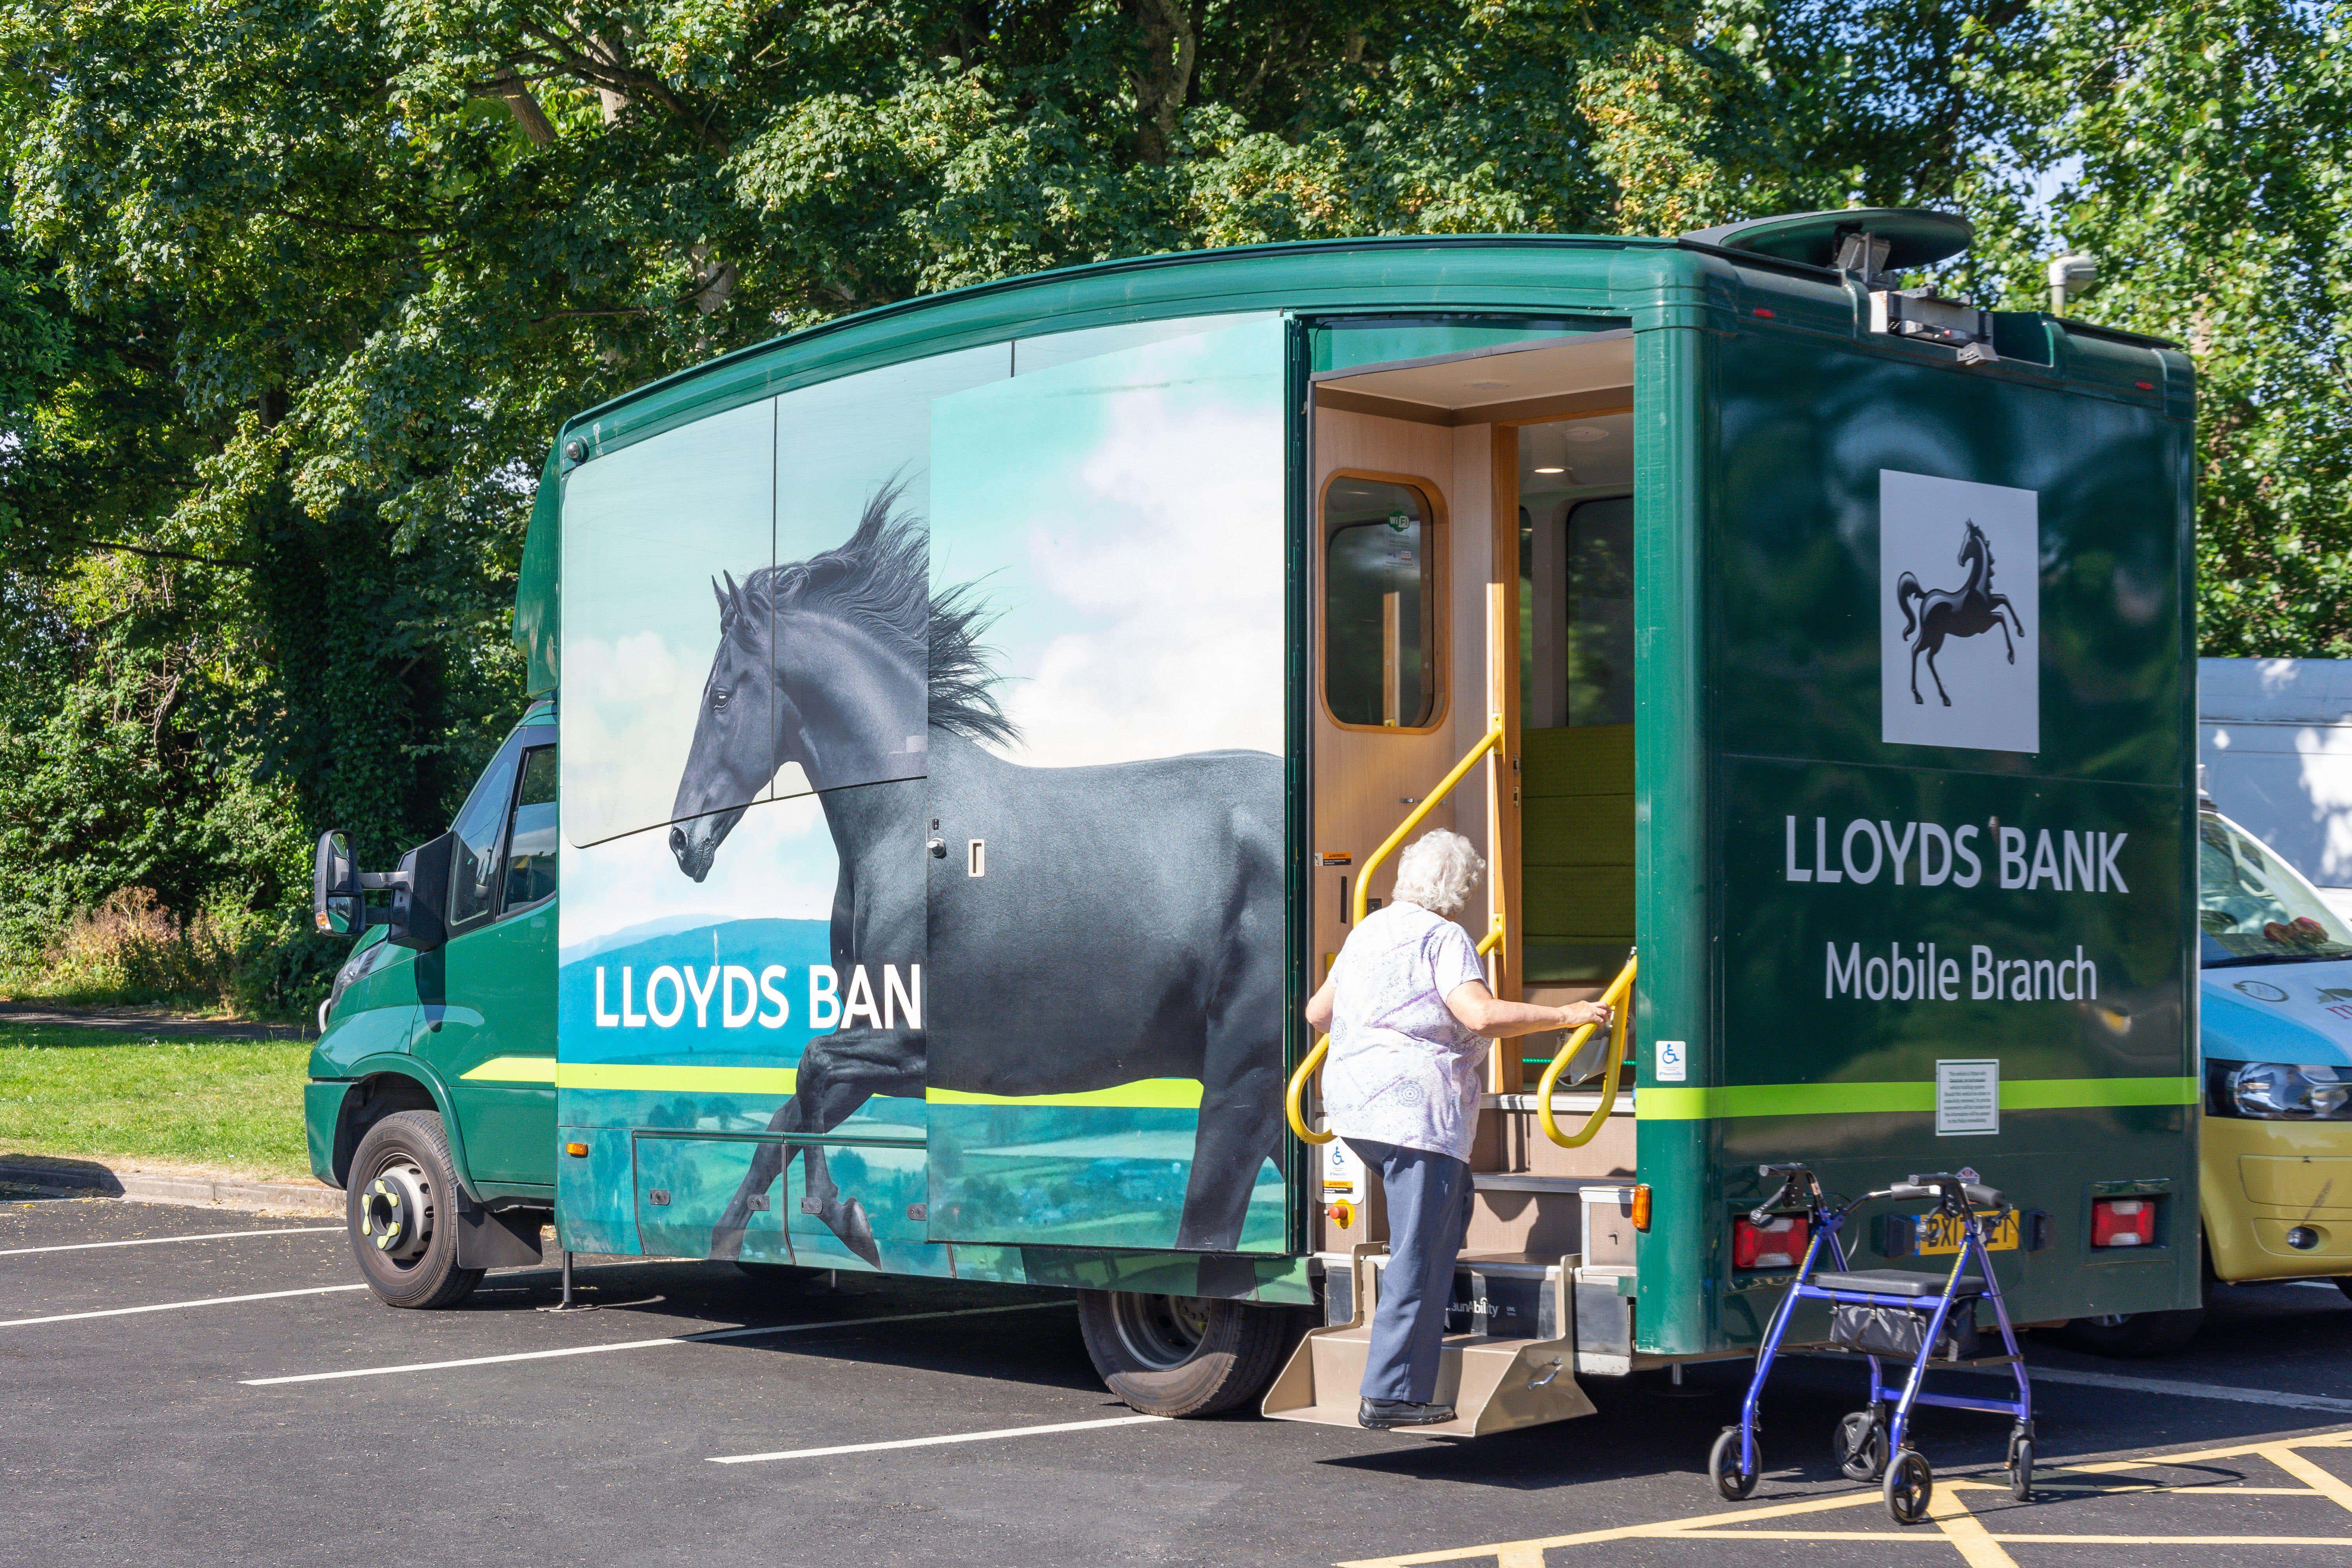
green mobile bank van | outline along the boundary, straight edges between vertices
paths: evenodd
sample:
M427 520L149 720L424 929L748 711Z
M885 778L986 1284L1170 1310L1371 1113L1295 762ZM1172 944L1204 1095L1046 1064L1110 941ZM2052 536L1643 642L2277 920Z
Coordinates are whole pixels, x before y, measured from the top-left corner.
M725 356L579 416L561 430L533 512L514 618L536 700L446 834L377 873L321 841L319 921L363 933L325 1009L306 1103L314 1169L344 1190L360 1268L387 1302L446 1306L493 1267L535 1260L551 1217L564 1249L1069 1288L1105 1380L1139 1410L1353 1420L1343 1369L1385 1261L1381 1194L1317 1124L1303 1001L1391 878L1401 824L1469 834L1492 865L1474 929L1502 994L1552 1001L1631 992L1626 1037L1513 1042L1492 1055L1447 1373L1464 1436L1589 1412L1581 1382L1752 1348L1802 1248L1788 1220L1752 1225L1769 1163L1803 1161L1844 1193L1968 1166L2011 1200L1996 1258L2012 1316L2030 1322L2189 1308L2198 1297L2189 365L2165 343L2034 313L1984 312L1893 283L1965 247L1967 224L1937 213L1864 209L1763 220L1675 239L1483 237L1293 244L1088 266L907 301ZM1950 1239L1928 1215L1894 1210L1850 1231L1860 1264L1937 1268Z

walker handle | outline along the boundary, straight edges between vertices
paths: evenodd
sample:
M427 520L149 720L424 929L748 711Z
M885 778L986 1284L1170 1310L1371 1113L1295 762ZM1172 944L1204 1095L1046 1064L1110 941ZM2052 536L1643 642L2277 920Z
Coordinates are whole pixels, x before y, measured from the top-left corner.
M2006 1197L1999 1190L1949 1173L1938 1173L1928 1174L1913 1174L1907 1178L1907 1184L1916 1190L1891 1194L1905 1197L1938 1196L1957 1212L1964 1205L1982 1209L2000 1209L2008 1207Z

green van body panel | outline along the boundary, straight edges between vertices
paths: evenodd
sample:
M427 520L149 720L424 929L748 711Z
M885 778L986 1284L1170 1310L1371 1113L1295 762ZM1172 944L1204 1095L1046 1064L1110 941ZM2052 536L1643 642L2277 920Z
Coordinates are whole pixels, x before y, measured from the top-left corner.
M548 899L459 934L438 950L422 954L384 943L383 926L372 927L354 948L353 959L369 958L367 969L346 984L311 1055L305 1124L315 1173L334 1184L335 1131L346 1098L373 1074L408 1078L425 1089L441 1113L460 1181L477 1200L552 1198L554 1187L555 899ZM552 705L541 701L517 726L524 746L553 742Z
M2198 1297L2193 1090L2190 440L2194 390L2187 358L2154 342L2022 312L1996 319L1997 363L1962 366L1946 348L1870 333L1864 290L1822 269L1669 240L1505 237L1312 243L1150 258L1006 280L866 312L685 371L567 421L548 463L551 478L698 419L839 376L959 350L1117 323L1268 310L1291 316L1287 600L1295 626L1308 613L1303 397L1308 374L1627 323L1634 331L1637 638L1634 834L1640 1178L1654 1189L1654 1228L1639 1240L1637 1348L1654 1354L1704 1354L1752 1342L1787 1277L1731 1268L1731 1216L1769 1190L1757 1164L1804 1159L1848 1193L1916 1171L1969 1164L2051 1220L2045 1247L1996 1258L2022 1320L2191 1307ZM2000 584L2039 579L2040 746L2032 752L1896 745L1882 740L1877 512L1882 469L2037 492L2042 560L2000 559ZM552 1179L564 1245L603 1252L698 1251L751 1136L654 1084L599 1093ZM1978 826L1987 867L1975 885L1792 880L1794 826L1812 820ZM1011 1244L943 1247L955 1278L1207 1289L1192 1255ZM919 1240L919 1105L837 1128L834 1145L857 1159L892 1260ZM2000 885L1989 844L2002 826L2116 841L2131 896ZM529 538L514 628L536 693L557 679L561 494L543 483ZM1976 947L2030 963L2069 956L2097 953L2099 1005L2025 1005L1970 996ZM1882 955L1931 943L1960 965L1959 998L1927 1005L1833 992L1839 954ZM2000 1057L1998 1133L1937 1136L1937 1063ZM2160 1245L2125 1257L2089 1254L2088 1194L2120 1184L2164 1200ZM478 985L451 971L449 998L484 1015L554 984L553 962L519 932ZM403 1051L474 1126L469 1181L484 1177L490 1118L425 1045ZM1254 1289L1219 1274L1218 1292L1308 1300L1303 1258L1253 1258ZM854 1266L772 1215L743 1254ZM369 1005L417 1006L389 985L402 959L348 991L318 1061ZM1306 746L1307 658L1295 634L1289 650L1291 769ZM1304 912L1292 869L1290 1001L1303 995ZM1290 1248L1300 1247L1311 1195L1294 1159ZM1654 1041L1686 1042L1685 1076L1660 1081ZM1293 784L1289 858L1308 853L1305 801ZM1958 569L1941 558L1921 570L1926 589L1949 587ZM1866 1226L1848 1235L1860 1267L1880 1263ZM1309 1043L1293 1008L1286 1045L1295 1063Z

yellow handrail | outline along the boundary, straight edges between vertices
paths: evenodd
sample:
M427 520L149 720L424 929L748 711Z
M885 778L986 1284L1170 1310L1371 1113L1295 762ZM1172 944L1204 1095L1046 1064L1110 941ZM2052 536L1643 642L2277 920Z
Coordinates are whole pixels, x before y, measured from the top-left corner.
M1632 1011L1632 988L1636 975L1637 959L1630 954L1626 964L1599 1000L1614 1010L1610 1047L1606 1055L1600 1103L1584 1126L1573 1136L1562 1134L1554 1118L1551 1101L1559 1076L1598 1025L1586 1024L1574 1030L1539 1079L1537 1106L1539 1122L1548 1140L1563 1148L1580 1147L1596 1136L1612 1111L1624 1057Z
M1396 848L1486 752L1501 746L1506 739L1503 715L1495 713L1490 720L1490 729L1373 853L1359 872L1353 900L1353 919L1358 925L1366 918L1369 886L1374 870Z
M1286 1111L1290 1127L1295 1135L1304 1142L1319 1146L1332 1142L1337 1134L1330 1132L1318 1132L1309 1129L1303 1117L1303 1093L1326 1058L1330 1041L1327 1035L1320 1037L1291 1078L1286 1094Z
M1489 730L1366 861L1358 876L1353 902L1353 920L1359 926L1368 914L1368 889L1372 873L1485 754L1502 746L1506 734L1503 715L1492 714ZM1328 1055L1329 1036L1321 1037L1291 1077L1286 1091L1285 1110L1291 1131L1304 1142L1318 1146L1332 1142L1336 1134L1311 1131L1303 1114L1304 1094ZM1500 944L1505 933L1505 918L1498 912L1476 950L1482 958Z

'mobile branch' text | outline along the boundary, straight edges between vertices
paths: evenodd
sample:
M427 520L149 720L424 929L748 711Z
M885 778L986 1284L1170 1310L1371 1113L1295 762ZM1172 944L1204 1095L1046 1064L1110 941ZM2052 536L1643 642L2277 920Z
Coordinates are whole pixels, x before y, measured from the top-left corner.
M1960 1000L1961 964L1956 959L1938 956L1935 942L1914 942L1907 953L1900 942L1890 942L1885 954L1864 955L1860 942L1850 943L1842 954L1837 942L1827 943L1825 997L1900 1001L1917 1000L1954 1002ZM2069 959L2002 959L1983 944L1969 947L1969 1001L2090 1001L2097 996L2097 970L2078 944Z

